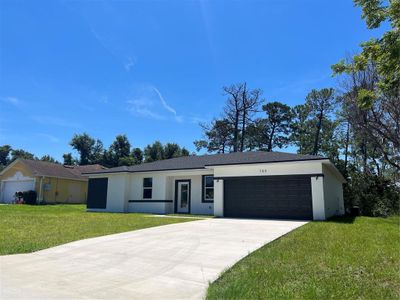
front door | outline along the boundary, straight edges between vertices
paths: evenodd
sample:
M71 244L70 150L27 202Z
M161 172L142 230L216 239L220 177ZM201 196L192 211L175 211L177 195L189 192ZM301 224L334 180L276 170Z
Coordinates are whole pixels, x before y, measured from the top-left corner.
M176 209L177 213L190 213L190 181L178 181L177 183L177 187L176 196L177 194L176 201Z

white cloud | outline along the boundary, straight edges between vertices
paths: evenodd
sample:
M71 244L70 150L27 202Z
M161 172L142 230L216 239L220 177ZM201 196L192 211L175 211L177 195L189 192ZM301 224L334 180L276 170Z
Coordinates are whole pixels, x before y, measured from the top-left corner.
M132 113L138 115L159 120L167 120L172 117L176 122L180 123L184 121L184 117L177 114L176 110L166 102L165 98L163 97L161 93L156 87L150 85L141 90L141 97L136 97L132 99L127 101L127 103L129 106L128 110Z
M152 87L156 94L157 94L162 105L166 110L173 114L176 121L179 122L183 122L183 118L182 116L178 116L176 110L170 106L169 106L160 92L156 87Z
M142 99L138 99L128 100L127 103L129 107L128 110L133 114L138 115L149 118L160 120L164 120L166 118L165 117L155 112L154 111L154 104L153 102L146 99L140 98Z
M22 101L16 97L0 97L0 99L1 101L12 105L17 107L21 105Z
M124 64L124 67L127 72L131 72L130 71L136 64L136 60L137 62L136 58L128 57L128 61Z

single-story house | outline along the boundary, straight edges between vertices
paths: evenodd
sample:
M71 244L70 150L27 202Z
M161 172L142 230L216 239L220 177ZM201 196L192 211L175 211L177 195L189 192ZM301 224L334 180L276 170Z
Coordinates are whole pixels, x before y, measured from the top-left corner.
M17 159L7 166L0 174L0 202L5 203L13 203L15 200L15 193L21 191L26 191L33 190L37 192L37 201L51 203L86 203L88 182L88 177L81 173L88 172L106 170L103 166L97 164L93 165L79 166L70 166L37 160Z
M223 217L308 219L323 220L334 215L344 214L343 192L342 185L346 180L328 158L277 152L237 152L235 153L180 157L132 166L123 166L89 173L87 211L124 212L141 212L163 214L174 213L197 214L207 214Z

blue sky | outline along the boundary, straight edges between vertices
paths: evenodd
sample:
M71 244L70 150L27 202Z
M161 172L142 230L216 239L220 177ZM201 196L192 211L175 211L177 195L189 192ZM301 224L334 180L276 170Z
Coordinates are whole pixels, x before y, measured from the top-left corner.
M73 134L84 132L101 139L107 148L117 134L126 133L134 147L143 147L155 140L176 142L194 151L193 140L201 138L202 133L198 123L220 116L225 100L222 94L222 86L244 81L252 88L262 88L265 101L279 101L292 105L301 103L312 88L336 86L337 79L331 77L330 66L349 53L358 52L360 42L381 34L382 29L373 31L367 30L358 8L350 0L332 1L324 0L202 1L14 1L0 0L0 143L27 150L39 156L49 154L60 160L63 153L73 151L68 144Z

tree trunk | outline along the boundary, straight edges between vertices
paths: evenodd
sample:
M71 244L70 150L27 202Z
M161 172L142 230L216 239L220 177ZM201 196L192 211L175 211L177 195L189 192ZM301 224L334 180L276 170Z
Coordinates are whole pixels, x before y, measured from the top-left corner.
M318 154L319 146L319 140L320 132L322 125L323 113L322 110L318 118L318 120L316 134L314 143L313 152L313 153L311 154L316 155Z
M348 120L347 123L346 137L345 144L345 150L344 165L344 169L347 174L348 155L349 143L350 128L350 124Z
M233 143L233 152L237 152L238 148L238 143L239 119L239 111L237 107L235 114L234 132Z
M242 132L241 136L240 151L243 152L244 150L244 139L245 135L246 121L246 111L244 108L243 113L242 125L241 134Z
M272 152L273 144L273 140L275 128L275 126L273 126L271 132L270 136L269 137L267 149L268 152Z
M246 83L244 83L244 86L242 94L242 114L243 112L242 119L242 125L241 136L240 151L243 152L244 150L244 142L245 136L246 126L247 108L248 110L247 103L247 98L246 100L247 94L246 87Z

